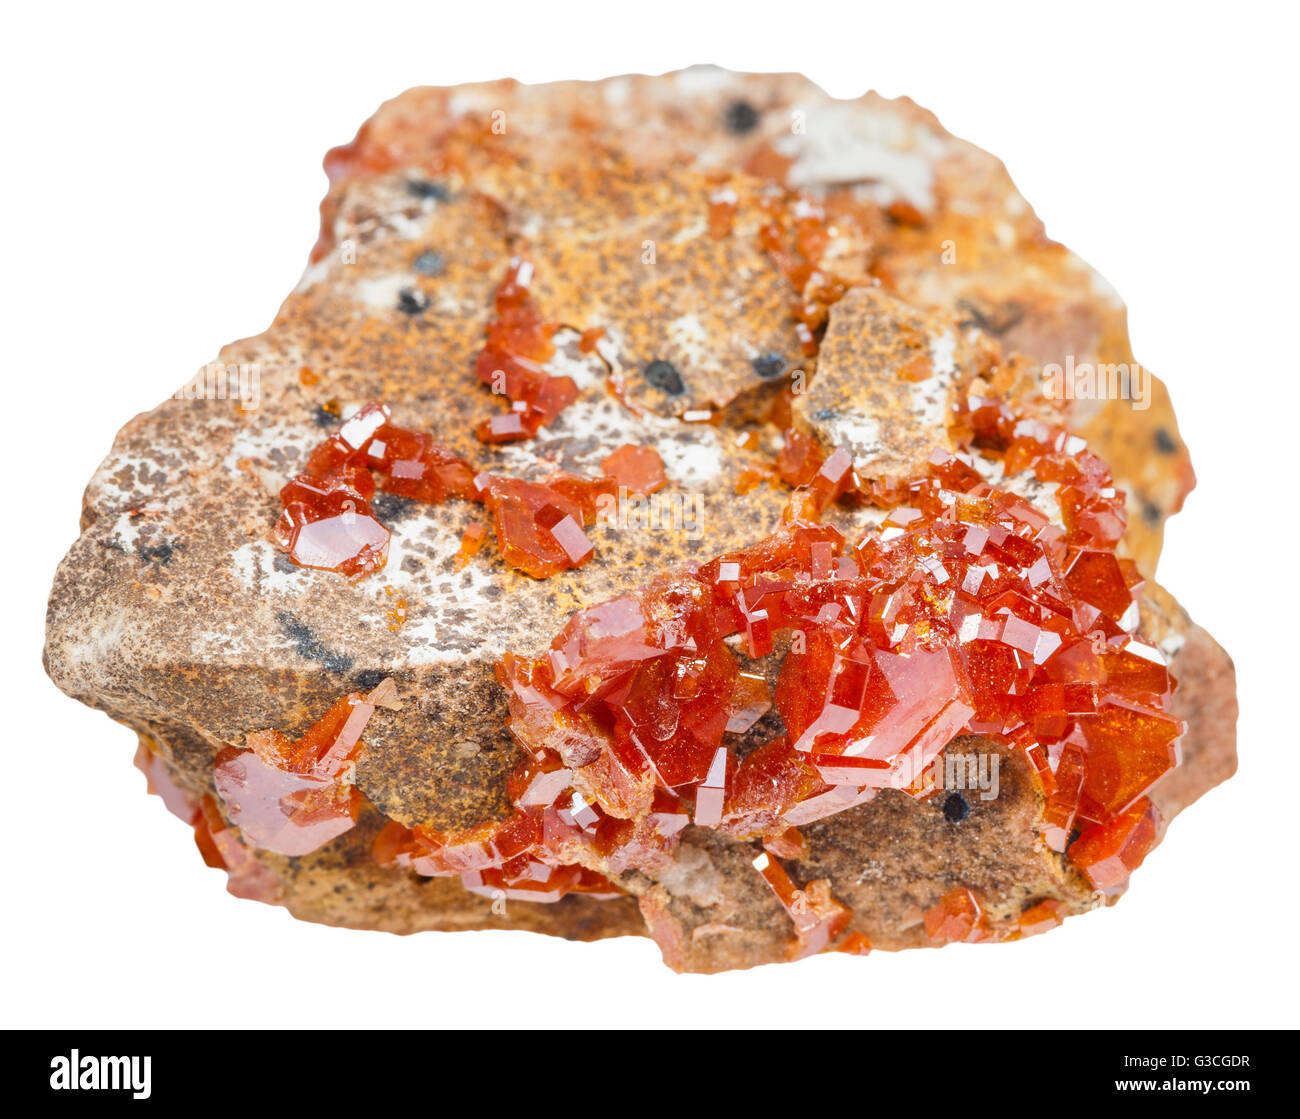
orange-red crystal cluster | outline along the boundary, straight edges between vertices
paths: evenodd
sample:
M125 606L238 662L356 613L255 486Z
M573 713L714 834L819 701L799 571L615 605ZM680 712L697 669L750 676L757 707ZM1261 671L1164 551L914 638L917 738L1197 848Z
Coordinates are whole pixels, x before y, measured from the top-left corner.
M496 536L504 562L537 579L583 565L595 552L585 529L596 523L604 502L616 502L620 489L649 494L666 484L662 461L655 449L627 444L602 459L603 475L587 478L561 472L538 482L475 472L469 464L424 434L392 425L387 407L374 402L366 404L309 456L306 469L281 490L283 511L275 529L278 543L299 565L336 571L356 580L385 566L390 535L369 503L376 490L433 504L455 497L484 503L491 513ZM482 544L482 526L470 526L455 561L463 567Z
M1001 738L1025 754L1047 798L1046 837L1104 892L1118 890L1154 840L1159 822L1144 792L1176 763L1180 724L1164 710L1173 685L1162 655L1135 637L1140 576L1113 551L1124 525L1122 499L1102 462L1067 433L1014 417L996 402L975 398L960 415L968 438L1003 454L1008 466L1055 484L1065 526L1057 526L1025 499L989 486L964 456L936 452L925 478L865 497L891 507L883 525L850 547L835 528L810 520L857 486L848 454L834 451L791 499L792 521L762 543L578 613L537 661L507 655L498 667L511 707L510 726L537 771L528 806L548 811L579 797L593 829L629 828L674 806L694 822L744 836L772 836L868 800L883 786L929 795L926 773L948 741L964 731ZM757 658L773 652L784 634L788 650L773 694L755 696L753 678L744 681L730 642ZM774 704L787 731L739 758L729 732L747 728L767 701ZM547 847L539 832L530 850Z
M337 571L356 579L382 568L386 561L390 535L369 504L378 486L384 492L425 502L440 502L450 497L475 498L474 471L465 461L434 442L429 435L391 425L389 411L383 404L368 403L311 453L304 469L281 490L283 511L275 529L278 544L301 566Z
M543 426L554 421L561 411L578 398L578 387L570 377L549 375L543 367L555 354L552 338L559 325L547 322L529 291L533 271L531 263L517 258L511 261L507 276L495 293L495 318L488 328L487 341L476 362L477 379L510 401L510 409L481 422L475 432L484 442L504 442L531 438Z
M248 737L247 748L226 747L216 755L213 780L229 819L257 847L291 856L307 854L354 827L364 798L351 780L365 727L374 713L375 704L359 693L350 693L338 701L296 742L275 730L258 731Z
M902 484L861 486L845 449L824 456L814 441L790 431L776 473L795 487L783 526L767 540L577 613L539 660L507 654L497 667L510 704L510 727L527 757L509 783L514 812L505 820L454 834L390 823L374 844L377 859L428 875L459 875L467 889L548 902L575 891L609 896L616 888L587 867L595 863L614 873L664 865L687 822L766 840L761 872L796 924L795 955L822 949L842 934L850 917L823 882L796 888L772 855L798 843L794 828L869 800L884 786L929 796L928 771L947 742L962 732L998 737L1024 753L1046 797L1045 840L1067 855L1101 893L1118 893L1158 836L1160 820L1145 792L1176 763L1180 724L1165 712L1173 684L1161 654L1136 637L1141 576L1114 552L1124 527L1123 501L1104 464L1071 435L975 395L957 412L957 438L1002 458L1006 476L1027 470L1054 487L1063 525L1056 525L1029 501L988 484L965 455L935 452L925 477ZM624 448L606 458L600 480L558 475L541 484L479 475L459 490L488 504L506 561L538 578L586 561L592 551L582 527L593 523L600 501L623 487L649 492L663 483L661 465L640 448ZM959 889L924 915L935 941L983 939L988 926L975 895ZM841 497L886 507L883 524L852 545L821 516ZM755 659L786 648L777 686L740 669L733 646ZM786 731L740 755L737 741L774 705ZM1018 932L1028 936L1060 922L1057 903L1043 902ZM252 750L237 759L280 773L303 773ZM361 455L388 421L383 411L371 434L341 441ZM244 829L255 840L273 833L253 813ZM266 750L284 760L286 743L267 738ZM336 807L319 834L344 822Z

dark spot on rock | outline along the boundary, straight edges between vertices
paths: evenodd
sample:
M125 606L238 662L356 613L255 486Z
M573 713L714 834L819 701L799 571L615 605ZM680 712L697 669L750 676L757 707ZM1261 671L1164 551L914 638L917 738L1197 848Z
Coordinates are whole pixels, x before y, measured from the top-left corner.
M377 669L361 670L352 678L356 690L367 692L378 686L386 677L386 673Z
M1156 430L1154 438L1157 449L1163 454L1170 455L1175 453L1178 449L1176 443L1168 431L1163 426Z
M968 300L959 300L956 306L968 316L959 323L964 328L974 326L993 336L1001 336L1020 323L1024 316L1024 308L1017 303L1009 301L996 307L982 307Z
M409 194L422 200L434 199L438 201L447 201L450 197L450 192L444 184L425 179L412 178L407 180L406 187Z
M401 570L408 574L415 574L419 572L420 568L420 562L414 556L408 555L403 560L401 566Z
M142 561L163 565L169 564L176 550L175 545L169 542L165 542L155 545L142 545L137 547L137 552Z
M425 294L417 289L404 288L399 291L397 305L398 310L410 316L422 314L429 307L429 299Z
M670 395L681 395L685 390L685 384L680 374L672 363L659 359L652 361L645 367L644 374L647 382L652 386Z
M284 552L276 552L272 562L274 570L282 574L298 574L302 569L297 565Z
M813 418L820 422L826 422L836 419L838 414L835 409L820 409L814 414Z
M417 503L411 499L391 494L381 492L375 494L370 503L373 511L378 520L385 525L406 519L417 511Z
M951 823L958 823L964 820L970 813L970 805L962 794L954 792L948 795L943 802L942 811L946 820Z
M414 269L421 274L433 276L439 275L445 270L445 260L440 253L431 250L420 253L414 260Z
M1142 512L1143 519L1149 524L1153 526L1158 526L1162 520L1162 512L1159 506L1152 502L1148 501L1143 503Z
M760 378L767 379L778 377L786 369L786 361L781 355L771 352L752 359L751 364L756 373Z
M494 600L500 597L502 593L502 588L498 585L493 583L487 585L482 588L481 592L484 596Z
M313 409L312 420L318 426L324 428L333 428L339 425L340 417L337 412L324 405L318 405Z
M338 674L349 672L354 664L351 657L328 650L310 627L303 623L288 611L281 611L277 616L277 620L288 638L295 643L298 654L305 658L319 662L327 671Z
M724 114L724 123L727 131L734 135L743 135L752 131L758 124L760 117L759 111L750 103L744 100L737 100L730 103L727 107Z

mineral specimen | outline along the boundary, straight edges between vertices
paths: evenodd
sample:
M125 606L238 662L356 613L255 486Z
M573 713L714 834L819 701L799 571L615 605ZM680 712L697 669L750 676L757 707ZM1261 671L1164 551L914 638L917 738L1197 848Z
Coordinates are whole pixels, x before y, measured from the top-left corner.
M331 184L311 265L268 332L223 350L221 362L261 371L259 408L187 392L127 426L87 491L83 534L60 569L50 603L46 663L58 685L139 732L138 765L233 891L326 923L401 932L511 926L579 938L648 933L674 969L713 971L817 954L1020 939L1117 898L1179 811L1234 770L1232 663L1153 580L1162 526L1194 482L1165 391L1152 377L1143 409L1121 395L1056 392L1052 368L1132 369L1122 306L1086 266L1050 240L999 164L906 101L834 101L800 78L692 70L659 78L413 90L387 105L325 163Z

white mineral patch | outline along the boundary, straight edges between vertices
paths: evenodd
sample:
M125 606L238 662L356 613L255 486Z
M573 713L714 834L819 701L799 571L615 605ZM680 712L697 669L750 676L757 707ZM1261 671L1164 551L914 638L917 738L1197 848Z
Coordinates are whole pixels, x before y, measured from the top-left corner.
M608 80L601 85L601 91L606 104L616 108L624 105L628 100L630 93L630 83L626 77L617 77Z
M1172 662L1173 658L1178 654L1187 641L1184 633L1172 632L1165 636L1159 643L1160 650L1168 662Z
M957 342L955 335L949 330L931 339L929 349L930 359L935 374L942 377L950 377L956 373L955 355Z
M864 461L874 458L882 449L880 426L866 416L839 416L824 423L825 434L820 437L827 446L846 446L852 451L856 464L865 465Z
M97 610L88 615L89 625L87 632L77 640L69 642L61 651L61 655L67 665L74 666L85 664L101 666L111 661L120 647L125 633L125 614L121 611L106 612Z
M576 348L580 333L566 328L557 332L553 339L556 350L555 354L546 364L545 368L552 376L569 376L581 391L603 389L607 374L606 366L593 355L584 354Z
M295 288L295 293L303 293L327 276L331 268L333 252L315 262L309 264L304 270Z
M794 187L854 183L876 184L881 189L872 192L883 205L901 198L926 213L933 208L933 168L929 157L917 142L923 131L893 115L854 105L829 104L804 109L804 131L782 138L776 145L783 153L796 159L789 172L789 181Z
M312 575L309 569L295 568L292 572L276 569L275 562L278 551L269 540L255 540L242 545L232 553L231 560L233 573L240 583L249 590L264 596L274 595L296 597L302 594L307 587L303 577Z
M354 286L354 297L358 303L374 309L391 310L397 305L399 293L402 289L414 286L412 277L401 274L391 274L383 276L361 279Z
M166 504L170 471L155 459L114 452L105 460L92 478L88 490L93 494L96 505L117 505L142 495L148 498L157 496L160 502ZM123 489L115 479L123 473L132 480L131 490ZM160 446L158 450L165 452L169 449ZM156 487L153 481L155 477L159 481ZM160 486L163 491L162 495L157 492Z
M134 517L128 512L123 512L118 515L112 530L112 539L127 551L132 551L137 543L143 518Z
M383 228L390 230L400 238L404 240L417 240L421 238L428 232L429 224L429 211L427 210L414 217L401 212L395 212L386 214L383 220ZM436 203L430 206L431 210Z
M409 621L403 626L404 658L408 665L465 665L466 658L462 639L470 633L492 632L493 626L484 626L483 622L500 609L497 600L489 596L488 589L497 585L495 577L487 565L470 563L457 577L457 594L454 600L445 602L457 615L454 622L435 608L429 613ZM444 600L432 594L426 605L436 607ZM469 580L468 586L462 581L467 575ZM466 617L464 611L470 611L471 616Z
M943 429L949 412L949 381L936 375L912 384L910 402L908 408L909 422L938 431Z
M666 430L653 443L663 461L666 475L678 486L689 491L705 487L722 472L724 462L723 449L715 428L705 425L701 425L694 429L691 439Z
M706 367L710 356L711 341L708 332L698 318L692 315L684 315L672 320L667 327L668 336L688 360L686 364Z
M283 451L294 448L299 449L301 459L322 440L321 430L305 426L302 422L279 421L274 423L262 423L243 427L235 437L221 464L221 469L230 474L241 472L240 460L248 459L271 466ZM293 471L289 468L282 471L281 486Z
M729 71L712 65L696 65L675 73L674 79L677 86L683 93L696 94L711 92L727 88L735 82L737 76Z

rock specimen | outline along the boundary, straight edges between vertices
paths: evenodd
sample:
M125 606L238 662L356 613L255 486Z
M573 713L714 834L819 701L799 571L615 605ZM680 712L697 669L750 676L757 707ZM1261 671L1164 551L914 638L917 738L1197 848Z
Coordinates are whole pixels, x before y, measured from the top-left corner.
M1132 360L1122 304L1087 266L1050 240L999 164L906 101L832 100L801 78L694 69L657 78L412 90L384 106L349 145L329 153L321 236L304 277L266 334L234 344L172 400L127 425L85 493L82 535L59 570L50 602L46 665L61 689L136 729L148 786L191 826L205 860L228 871L230 889L323 923L393 930L523 928L581 939L648 932L673 968L709 972L802 956L1033 936L1119 895L1175 814L1234 770L1232 662L1153 580L1163 524L1194 483L1165 389Z

